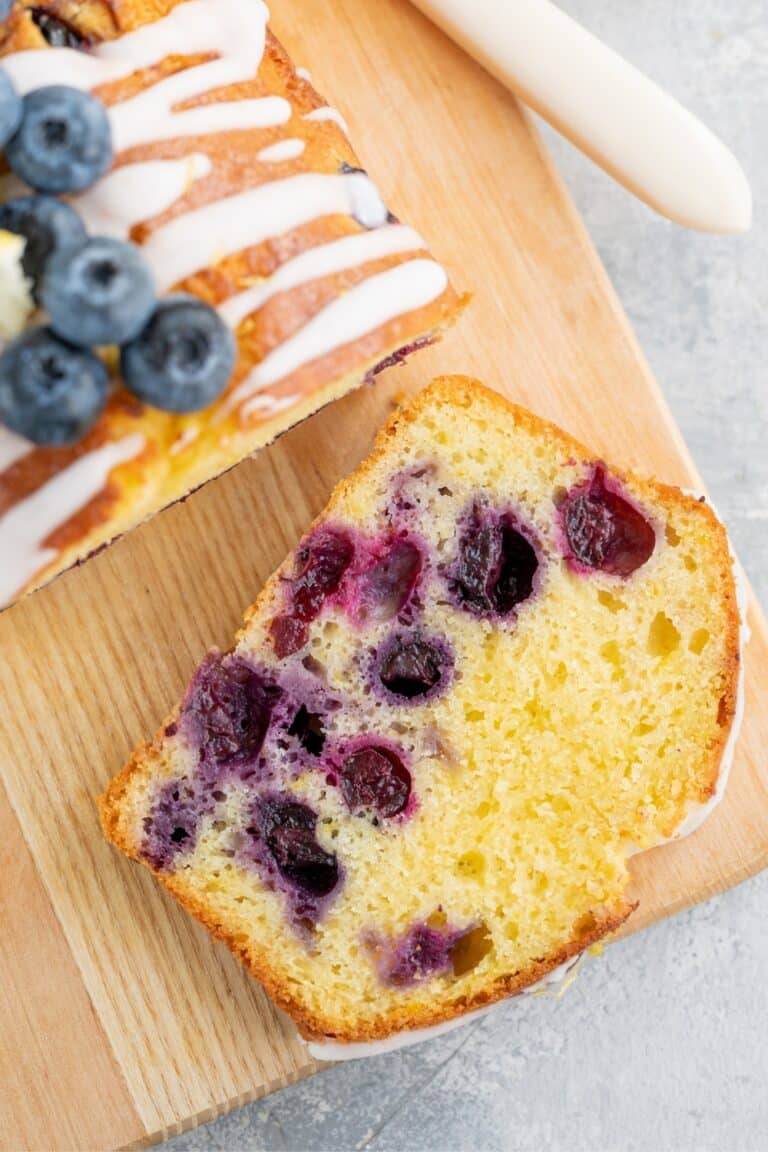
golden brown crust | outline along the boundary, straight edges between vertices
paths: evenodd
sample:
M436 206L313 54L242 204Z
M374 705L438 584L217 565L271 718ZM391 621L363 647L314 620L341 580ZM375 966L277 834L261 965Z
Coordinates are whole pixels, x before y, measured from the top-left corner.
M369 1021L325 1018L311 1012L303 1002L289 992L271 963L268 949L247 948L190 893L176 876L150 869L163 886L218 939L226 944L281 1007L291 1014L304 1037L311 1040L331 1039L350 1042L382 1039L402 1030L436 1025L524 990L575 955L617 930L637 906L627 900L615 908L596 910L589 924L553 955L541 959L522 971L506 974L471 996L458 996L448 1004L407 1006L372 1025ZM541 436L542 432L558 439L566 456L593 462L595 455L569 434L467 376L439 377L396 411L377 436L371 453L352 474L338 483L324 511L313 522L314 526L328 518L339 498L350 492L384 455L403 424L412 421L437 398L449 404L467 407L480 402L493 408L506 423L511 422ZM704 518L715 543L727 626L726 657L723 664L719 738L710 750L710 763L701 792L702 803L714 793L725 745L735 713L739 659L739 616L727 534L709 505L675 488L653 480L643 480L611 466L611 472L642 500L691 511ZM104 834L128 856L140 860L137 846L121 821L121 802L136 775L151 775L154 757L163 743L165 727L178 718L178 706L162 725L151 744L140 745L123 771L115 778L99 803ZM243 625L234 642L238 642L250 620L271 605L292 562L290 555L268 581L252 606L245 612Z
M244 416L238 407L227 413L224 400L201 412L178 416L147 407L119 387L87 439L88 444L105 444L139 432L145 438L146 450L113 468L103 489L41 544L57 554L16 593L23 595L160 509L227 469L328 403L360 385L379 362L426 336L436 339L465 304L449 285L433 303L383 324L368 335L298 369L265 392L278 404L290 396L299 399L281 412ZM167 221L229 195L301 172L337 173L341 164L359 166L353 148L336 122L305 120L305 115L326 103L309 82L298 76L283 46L268 32L263 61L255 78L217 91L213 99L240 99L279 95L290 100L294 113L288 125L158 141L121 152L115 166L156 159L172 159L203 151L212 163L211 173L191 184L170 209L133 227L130 238L141 246ZM227 395L265 358L327 304L364 279L414 258L414 251L391 255L276 294L238 328L238 361ZM43 10L65 21L91 44L112 39L168 14L180 0L21 0L0 32L0 57L13 52L48 47L30 12ZM248 286L272 275L279 266L308 249L361 232L361 226L349 216L325 216L227 258L174 285L172 291L190 291L214 307ZM0 476L0 514L69 467L72 450L39 448ZM156 68L101 87L97 94L109 105L141 91L151 83L194 62L189 58L169 57ZM272 165L259 161L258 152L288 134L306 145L300 157ZM205 104L211 97L207 94L184 104L184 108ZM82 455L86 441L73 452Z

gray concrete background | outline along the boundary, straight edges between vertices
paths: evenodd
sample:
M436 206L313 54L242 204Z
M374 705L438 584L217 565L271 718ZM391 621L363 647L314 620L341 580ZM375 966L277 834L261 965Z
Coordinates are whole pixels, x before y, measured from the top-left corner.
M165 1145L165 1152L260 1149L296 1152L370 1150L506 1150L578 1150L755 1152L768 1148L768 872L724 896L611 948L602 959L590 961L565 999L509 1002L488 1018L409 1052L336 1068ZM768 0L563 0L564 7L668 88L728 141L748 170L756 202L756 226L746 239L720 239L687 232L660 221L561 141L552 139L554 151L654 369L764 605L768 603L768 406L768 228Z

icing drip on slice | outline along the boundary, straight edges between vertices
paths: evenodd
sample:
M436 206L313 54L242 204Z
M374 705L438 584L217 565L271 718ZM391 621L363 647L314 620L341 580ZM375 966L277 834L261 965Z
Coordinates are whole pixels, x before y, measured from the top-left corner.
M395 225L346 237L308 250L281 265L267 280L232 297L219 306L219 312L226 323L235 328L247 317L259 309L275 295L316 279L338 273L387 256L426 248L425 243L418 233L408 226Z
M56 549L44 547L44 541L53 531L66 522L103 490L113 468L138 455L144 447L144 437L135 434L113 443L108 443L81 457L25 499L14 505L0 520L0 555L4 559L0 568L0 605L9 602L27 582L59 555Z
M305 151L305 142L298 138L289 138L264 148L257 153L257 159L262 162L269 163L277 163L296 158Z
M112 41L98 44L87 53L68 48L43 49L10 54L3 59L3 66L10 74L17 89L22 95L45 84L65 84L84 90L91 90L157 64L171 56L191 56L204 53L218 55L218 59L159 81L146 92L155 94L155 110L220 87L255 77L264 50L268 11L262 0L187 0L174 8L167 16ZM173 83L185 77L183 84Z
M217 103L177 112L158 108L154 87L109 112L115 149L119 152L135 146L159 141L231 131L274 127L285 123L291 118L291 105L283 97L266 97L259 99ZM174 80L204 71L200 68L183 73ZM163 87L171 81L164 81Z
M173 9L168 16L114 41L96 45L89 54L66 48L15 53L4 58L3 65L22 94L44 84L59 83L90 90L161 62L167 56L217 53L219 58L164 78L132 98L108 108L115 151L156 141L241 129L277 126L291 118L290 102L277 96L208 104L198 108L177 110L177 106L216 89L255 78L263 54L268 12L261 0L189 0Z
M0 473L8 469L15 463L33 451L35 447L31 442L5 428L0 427Z
M377 329L394 318L427 305L440 296L447 286L447 278L443 268L434 261L424 259L410 261L364 280L317 313L307 324L264 359L234 391L226 402L226 410L231 410L255 393L270 386L305 365Z
M143 246L143 253L153 270L159 291L165 291L182 280L228 256L303 225L322 216L336 214L351 215L370 182L361 172L339 174L306 173L271 182L225 198L175 218L152 234Z
M76 198L73 202L91 235L106 235L120 239L127 239L133 226L164 212L186 193L193 182L208 175L213 168L209 159L205 154L192 154L179 160L159 160L127 165L108 174L87 192Z
M323 106L312 111L306 114L303 118L308 121L323 122L329 121L334 122L340 127L345 134L349 134L349 128L347 123L343 116L335 108L328 106Z
M288 409L298 402L301 397L297 395L291 395L284 397L275 397L265 394L257 394L244 404L242 408L242 415L247 420L256 416L260 416L266 419Z

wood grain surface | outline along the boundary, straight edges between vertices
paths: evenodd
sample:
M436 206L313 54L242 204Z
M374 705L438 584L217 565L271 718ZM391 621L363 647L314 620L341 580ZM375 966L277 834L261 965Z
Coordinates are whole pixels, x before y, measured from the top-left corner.
M348 118L359 152L395 210L422 230L460 288L474 292L473 305L444 342L298 428L269 448L0 617L0 1147L89 1150L151 1142L277 1088L315 1069L290 1026L231 958L159 891L149 876L117 855L100 837L94 801L139 738L153 731L209 645L228 645L244 608L326 499L333 484L363 457L396 392L417 386L439 372L468 372L564 426L614 460L687 486L700 482L580 221L527 118L505 92L402 0L282 0L273 4L276 32ZM727 798L707 826L688 841L637 858L632 865L640 908L628 925L630 931L736 883L768 864L768 631L753 603L753 638L747 652L748 712Z

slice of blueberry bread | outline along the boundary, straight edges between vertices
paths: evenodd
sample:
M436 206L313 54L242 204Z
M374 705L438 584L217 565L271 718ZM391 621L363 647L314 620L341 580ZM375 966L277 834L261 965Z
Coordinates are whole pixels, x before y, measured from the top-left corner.
M328 506L252 607L231 653L207 655L180 704L150 745L140 747L101 801L105 834L125 852L146 864L181 903L231 947L308 1037L360 1041L437 1023L526 988L620 924L632 912L627 857L664 841L715 794L737 705L739 616L726 533L708 505L677 490L615 471L561 431L465 377L439 379L400 410L383 430L371 457L335 491Z

